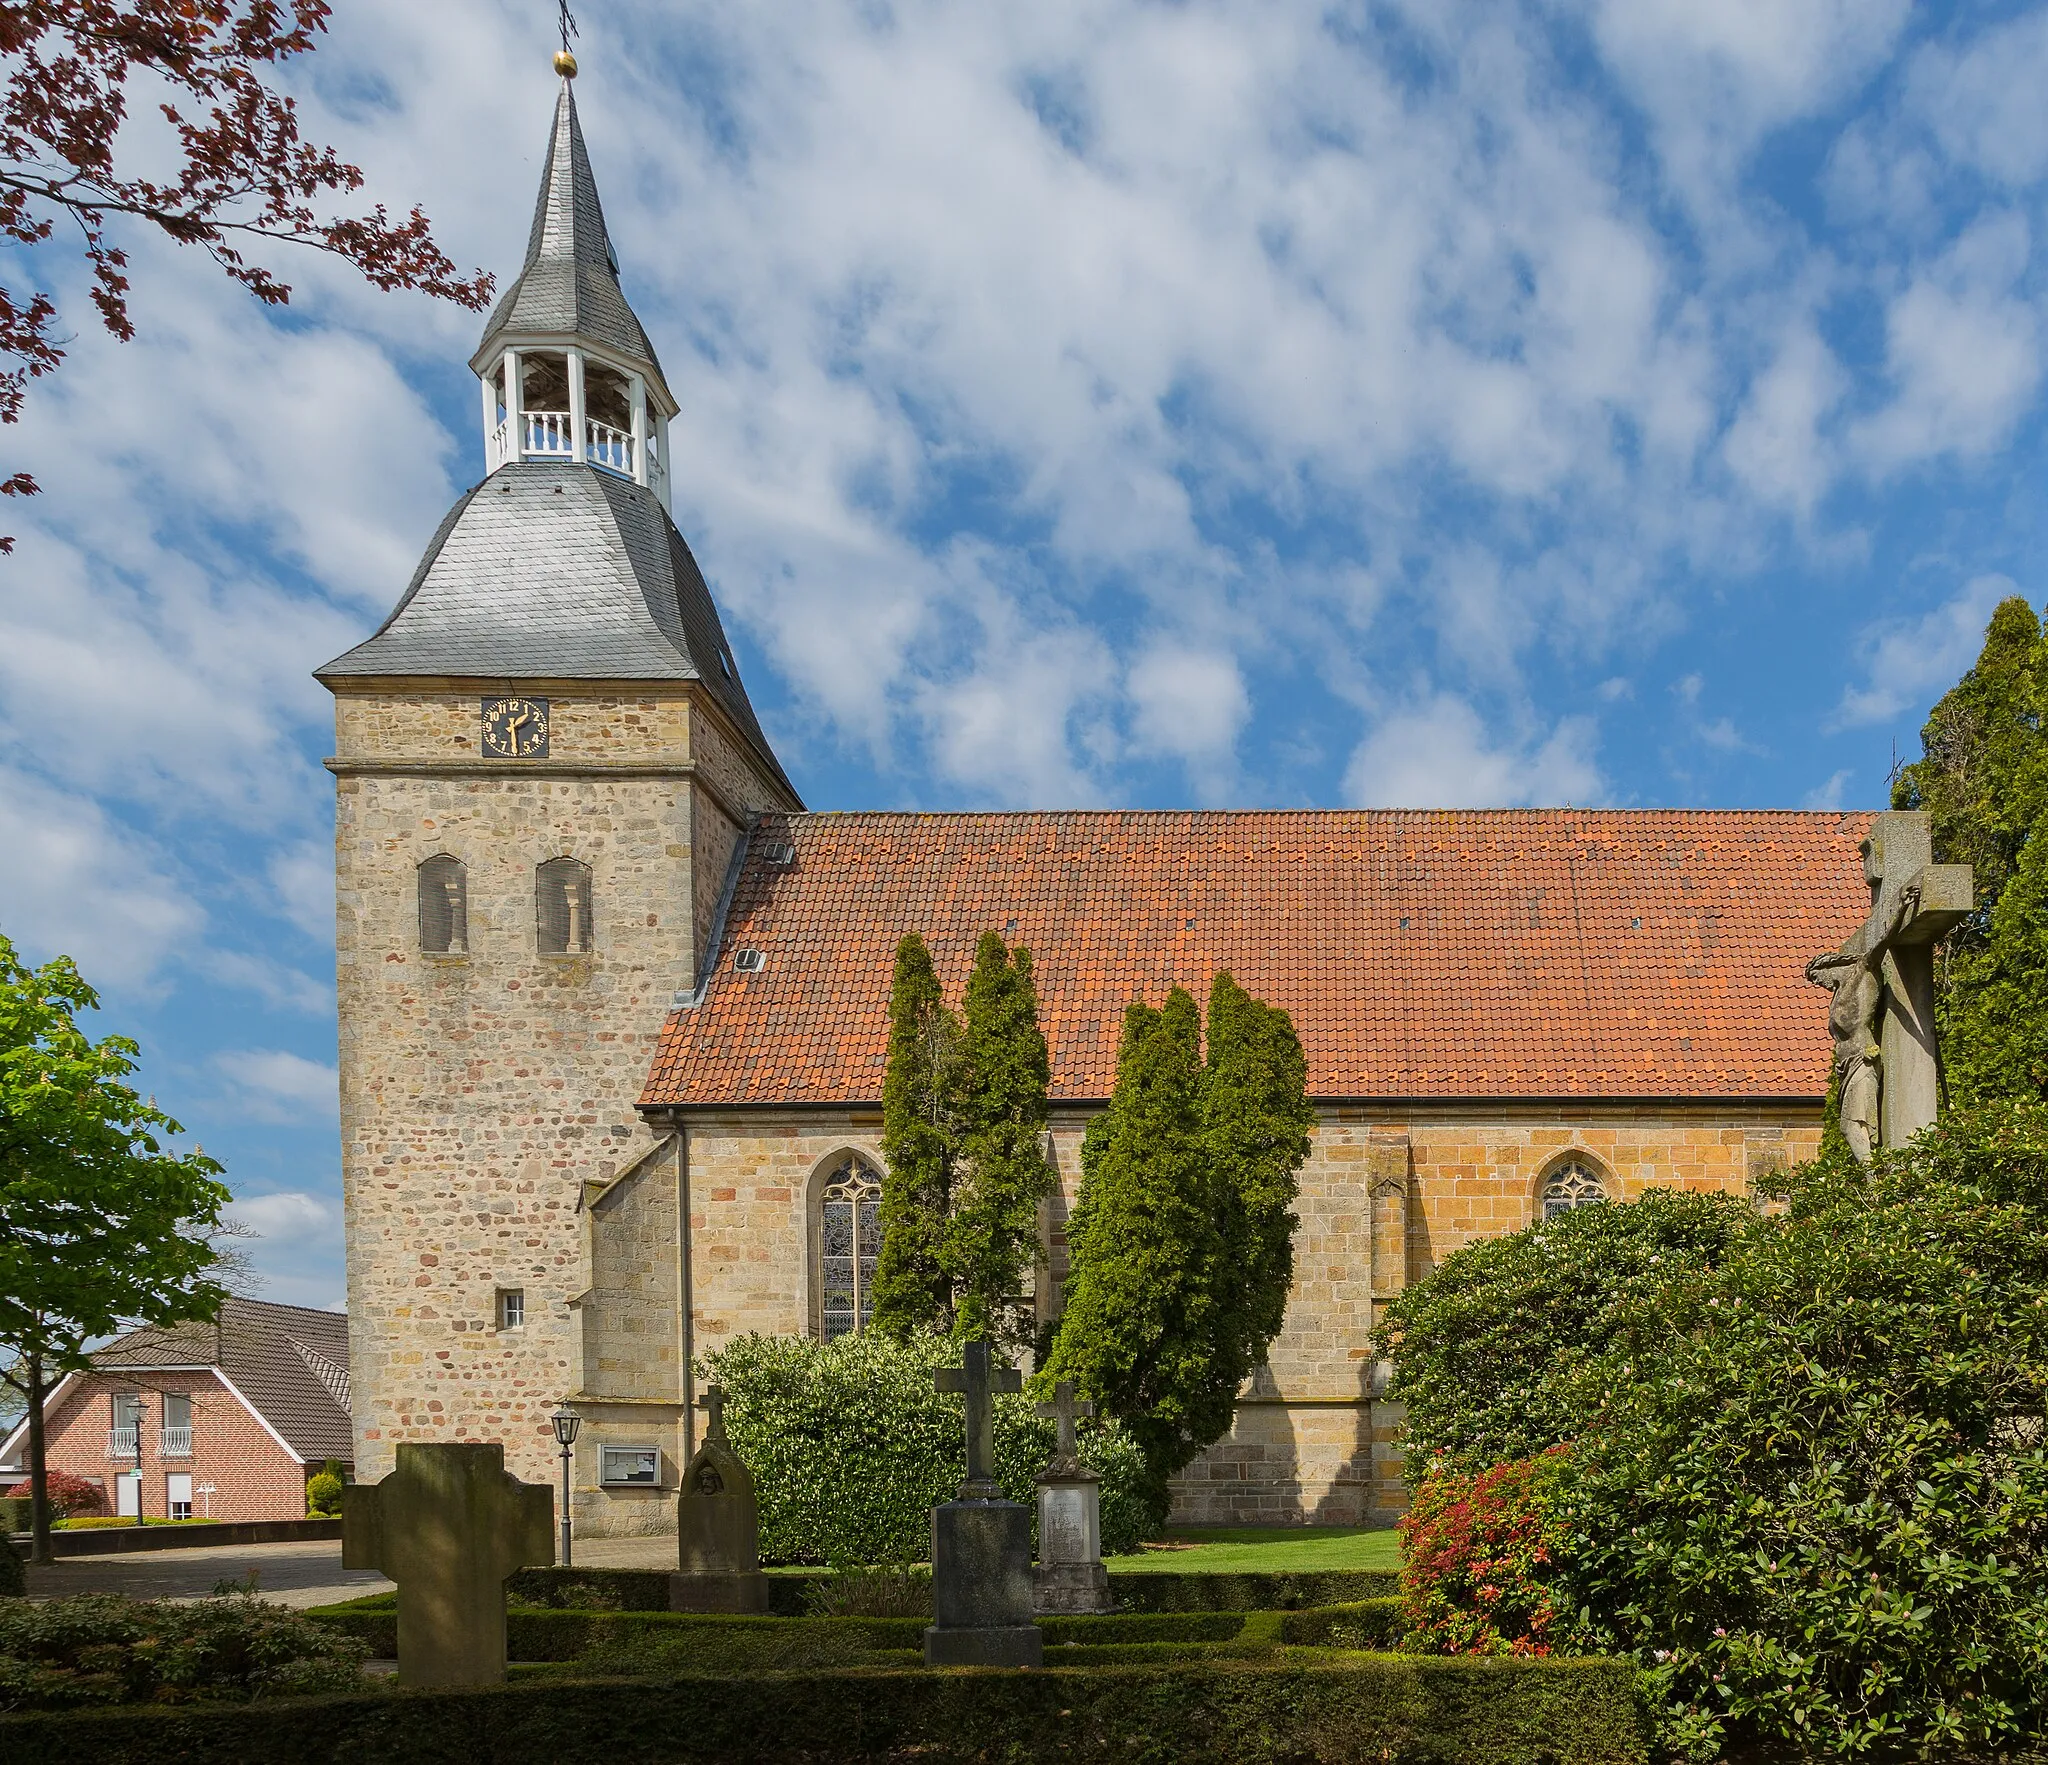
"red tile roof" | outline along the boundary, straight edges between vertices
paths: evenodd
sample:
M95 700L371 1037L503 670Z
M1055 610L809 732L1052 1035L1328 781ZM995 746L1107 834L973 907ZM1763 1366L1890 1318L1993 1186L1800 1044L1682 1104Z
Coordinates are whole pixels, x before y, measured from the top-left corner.
M1820 1098L1828 1072L1827 997L1802 979L1807 958L1837 945L1868 911L1857 848L1870 817L1840 813L1532 810L1527 811L1081 812L938 815L870 813L762 817L752 836L703 1004L669 1015L641 1107L871 1103L881 1096L892 949L913 928L927 938L950 998L957 999L979 933L996 928L1034 952L1057 1100L1101 1099L1111 1090L1123 1005L1136 995L1156 1003L1175 982L1202 996L1216 967L1291 1014L1308 1054L1310 1093L1323 1098ZM758 973L734 968L746 948L764 953ZM794 845L793 864L767 861L778 842Z

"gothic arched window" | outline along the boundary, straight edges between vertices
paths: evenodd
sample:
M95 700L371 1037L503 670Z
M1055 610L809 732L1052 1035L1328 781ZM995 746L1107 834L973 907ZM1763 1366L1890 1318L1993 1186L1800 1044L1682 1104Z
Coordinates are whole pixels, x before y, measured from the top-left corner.
M881 1177L864 1159L850 1153L826 1173L818 1189L816 1222L818 1314L819 1333L826 1341L865 1329L872 1318L872 1286L881 1239L879 1220Z
M587 954L592 948L591 874L588 866L570 857L550 859L536 868L537 948L544 954Z
M1605 1201L1607 1197L1605 1186L1587 1163L1575 1158L1556 1166L1545 1179L1542 1191L1542 1214L1546 1220L1580 1207Z
M420 863L417 874L420 946L427 954L468 955L465 866L453 856L437 855Z

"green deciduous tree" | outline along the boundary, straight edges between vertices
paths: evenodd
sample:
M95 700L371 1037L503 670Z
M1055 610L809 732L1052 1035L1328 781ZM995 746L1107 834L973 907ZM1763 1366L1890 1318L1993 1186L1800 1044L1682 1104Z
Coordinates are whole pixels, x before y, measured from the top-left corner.
M1038 1022L1038 1003L1030 952L1022 946L1010 951L993 931L982 934L966 989L960 1082L960 1174L948 1239L948 1262L954 1282L956 1333L963 1339L989 1339L1014 1350L1031 1341L1032 1323L1024 1296L1025 1276L1037 1256L1039 1207L1054 1191L1057 1177L1043 1150L1050 1071L1048 1048Z
M50 1555L43 1408L45 1395L64 1373L88 1369L87 1345L136 1322L166 1325L211 1317L224 1296L212 1241L229 1198L218 1163L197 1151L178 1154L164 1144L181 1126L124 1082L136 1069L137 1045L116 1035L94 1042L76 1025L76 1013L98 1007L97 996L66 957L33 970L20 963L11 943L0 937L0 1348L28 1413L36 1560Z
M958 1155L960 1026L946 1007L928 947L914 931L900 941L894 964L885 1086L882 1149L886 1165L879 1214L883 1237L875 1274L873 1327L900 1341L920 1330L951 1329L952 1291L945 1255Z
M1114 1096L1083 1139L1083 1188L1067 1229L1071 1260L1067 1301L1043 1379L1072 1378L1136 1437L1159 1486L1228 1430L1239 1389L1278 1332L1291 1279L1296 1173L1307 1152L1311 1114L1304 1095L1306 1063L1290 1021L1220 973L1213 982L1207 1064L1193 997L1176 987L1159 1010L1134 1002L1127 1011Z

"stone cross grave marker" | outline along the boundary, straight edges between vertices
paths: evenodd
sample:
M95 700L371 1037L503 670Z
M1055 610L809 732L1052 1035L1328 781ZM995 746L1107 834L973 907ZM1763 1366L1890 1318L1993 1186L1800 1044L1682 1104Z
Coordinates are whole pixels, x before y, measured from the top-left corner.
M1011 1368L993 1367L987 1342L966 1343L961 1368L935 1369L935 1389L965 1396L966 1474L957 1499L933 1509L933 1567L934 1623L925 1633L924 1654L928 1665L1039 1666L1043 1661L1043 1637L1032 1619L1033 1587L1029 1509L1004 1499L994 1476L993 1395L1022 1391L1021 1374Z
M1039 1564L1034 1577L1034 1609L1041 1614L1101 1613L1114 1607L1101 1554L1100 1479L1079 1461L1076 1418L1095 1414L1095 1405L1076 1396L1072 1380L1057 1382L1054 1402L1037 1404L1037 1414L1057 1420L1057 1437L1054 1455L1038 1476Z
M994 1446L992 1397L997 1393L1014 1394L1022 1391L1022 1374L1014 1368L991 1366L991 1354L987 1342L972 1342L964 1346L963 1367L936 1369L935 1384L938 1392L964 1394L966 1415L966 1476L959 1493L960 1501L998 1499L1001 1492L993 1474Z
M1874 1146L1900 1147L1936 1119L1939 1099L1939 1061L1934 1014L1934 947L1973 907L1973 873L1968 865L1934 865L1931 854L1931 818L1924 812L1879 813L1861 850L1872 903L1868 917L1836 951L1815 957L1806 967L1807 979L1831 991L1830 1029L1839 1084L1842 1130L1859 1160L1868 1163Z
M720 1386L708 1386L698 1404L707 1414L706 1436L685 1469L677 1502L679 1571L670 1577L670 1609L698 1612L766 1612L769 1586L758 1564L759 1506L751 1473L732 1448L723 1423L724 1394Z
M343 1565L378 1570L398 1584L398 1679L405 1686L443 1686L503 1683L506 1663L505 1580L518 1568L554 1562L554 1496L550 1487L521 1482L505 1472L503 1444L403 1442L396 1447L396 1469L379 1483L348 1486L343 1492Z

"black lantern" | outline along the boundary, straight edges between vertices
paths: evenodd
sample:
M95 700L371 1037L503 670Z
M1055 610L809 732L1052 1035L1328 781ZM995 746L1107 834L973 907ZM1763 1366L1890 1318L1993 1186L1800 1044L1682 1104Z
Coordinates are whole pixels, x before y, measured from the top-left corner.
M561 1499L559 1520L561 1564L565 1567L572 1566L572 1527L570 1510L571 1490L572 1448L580 1428L580 1415L564 1403L550 1417L554 1435L560 1446L561 1470Z

